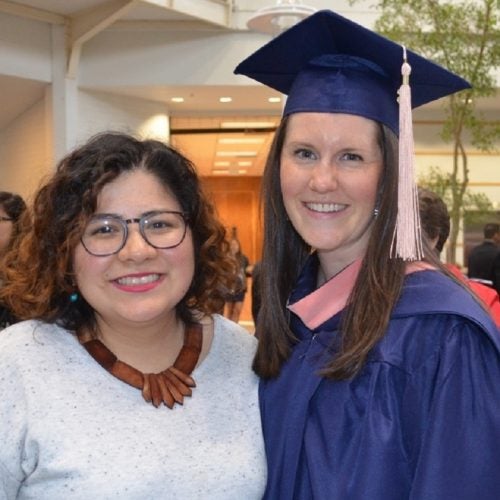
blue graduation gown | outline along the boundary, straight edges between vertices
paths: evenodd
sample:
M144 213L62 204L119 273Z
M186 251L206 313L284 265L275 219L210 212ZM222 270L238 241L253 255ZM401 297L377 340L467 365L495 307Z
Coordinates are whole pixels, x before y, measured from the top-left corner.
M335 381L319 377L318 371L330 356L329 347L337 335L341 312L313 330L309 329L292 313L292 328L299 340L278 378L261 382L260 400L269 471L265 500L319 500L500 500L500 334L490 318L469 294L458 285L437 271L429 270L407 275L402 296L393 312L387 333L372 352L363 370L353 380ZM315 289L317 261L313 257L306 266L290 299L293 303Z

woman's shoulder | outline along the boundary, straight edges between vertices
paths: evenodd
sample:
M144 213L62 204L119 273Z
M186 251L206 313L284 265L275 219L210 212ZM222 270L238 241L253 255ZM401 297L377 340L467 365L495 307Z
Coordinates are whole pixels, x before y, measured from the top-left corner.
M213 315L214 325L214 338L211 351L214 356L219 357L232 364L248 367L251 365L257 348L257 339L242 327L234 322L220 315Z
M225 343L229 345L253 352L255 352L257 343L257 339L240 325L228 319L221 315L216 314L213 315L214 325L214 334L222 338Z
M198 374L202 373L204 376L210 374L208 378L221 380L236 379L240 382L246 381L252 385L256 382L257 378L252 369L252 364L257 345L257 339L243 328L237 324L220 315L216 314L211 317L214 323L214 335L209 353L201 365L197 368Z
M438 272L416 273L406 285L402 298L391 317L386 334L373 353L373 359L384 360L410 371L427 364L443 355L448 355L453 351L458 353L464 350L484 349L496 356L500 356L500 332L487 312L464 287Z
M423 315L436 314L449 314L460 318L464 321L471 321L484 329L490 329L493 323L491 318L479 302L473 295L466 285L457 282L437 270L427 270L413 273L407 277L400 300L396 305L393 316Z
M37 348L41 346L54 345L64 342L65 338L70 336L69 332L60 327L55 324L46 323L36 320L26 320L14 324L0 331L0 352L3 353L25 352L33 348Z

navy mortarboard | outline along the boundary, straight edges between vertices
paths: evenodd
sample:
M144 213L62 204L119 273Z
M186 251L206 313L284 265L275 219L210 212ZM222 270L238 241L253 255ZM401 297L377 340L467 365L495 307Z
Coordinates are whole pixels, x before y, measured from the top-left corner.
M400 179L407 182L400 182L398 206L398 220L395 239L394 255L407 260L414 260L422 257L416 188L413 178L413 139L411 127L411 107L416 107L453 93L471 87L468 82L444 68L388 39L331 11L324 10L315 13L275 38L251 55L237 66L234 73L246 75L289 96L284 111L284 116L300 112L322 112L356 114L384 124L400 137ZM411 99L407 79L411 70Z

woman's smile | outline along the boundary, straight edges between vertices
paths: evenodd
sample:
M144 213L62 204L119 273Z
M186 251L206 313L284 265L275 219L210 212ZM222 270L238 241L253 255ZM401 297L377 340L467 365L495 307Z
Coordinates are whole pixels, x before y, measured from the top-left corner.
M124 276L114 280L121 288L127 291L145 291L145 285L149 289L154 288L159 282L162 276L157 273L139 273L141 274L136 274Z
M310 210L314 212L325 213L335 213L340 212L346 209L347 205L343 204L331 203L319 203L307 202L303 204Z

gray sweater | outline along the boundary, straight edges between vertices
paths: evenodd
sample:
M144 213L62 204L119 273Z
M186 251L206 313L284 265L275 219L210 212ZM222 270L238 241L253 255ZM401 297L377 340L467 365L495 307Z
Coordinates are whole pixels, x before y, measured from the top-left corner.
M197 386L184 404L171 410L163 406L156 408L144 401L140 391L116 379L97 364L80 345L72 334L58 327L31 321L15 324L0 333L0 499L164 499L259 499L262 495L266 480L265 460L258 405L257 380L250 367L256 344L255 339L240 327L220 316L215 316L215 332L210 352L193 373Z

